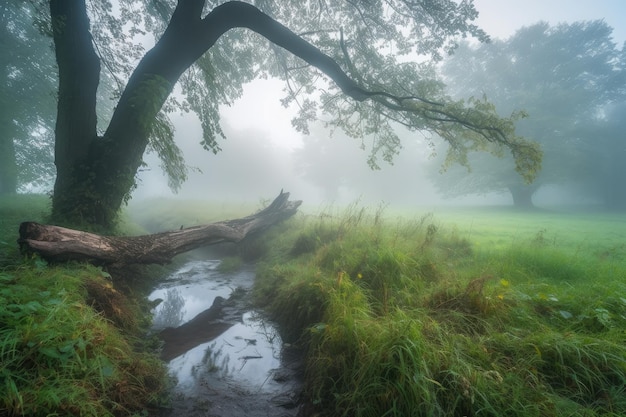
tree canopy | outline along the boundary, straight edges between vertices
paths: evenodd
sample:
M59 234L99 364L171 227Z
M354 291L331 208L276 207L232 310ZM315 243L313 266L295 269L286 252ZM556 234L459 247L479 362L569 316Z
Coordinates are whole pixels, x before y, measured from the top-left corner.
M171 134L171 126L165 115L177 109L196 112L202 122L204 147L215 152L219 151L219 106L231 103L240 96L244 84L258 77L280 77L286 81L284 104L296 103L301 111L293 124L305 133L311 120L321 118L329 127L340 128L353 137L371 136L369 163L375 167L379 157L390 161L402 146L392 126L396 122L412 130L431 132L449 143L455 156L462 159L466 151L495 147L499 152L506 148L513 156L517 170L528 181L539 171L540 153L536 145L515 135L513 117L499 117L492 104L481 99L451 100L434 75L434 64L454 48L460 37L472 36L486 41L486 34L471 22L478 16L471 2L390 0L378 2L329 1L277 2L262 0L251 3L235 1L220 3L202 0L168 1L120 1L115 9L110 2L91 2L88 9L84 1L50 0L50 13L60 80L55 144L57 175L53 199L54 218L110 226L120 205L130 194L145 151L151 147L159 152L168 165L173 186L185 177L184 165ZM96 97L102 68L118 79L129 78L120 91L116 106L107 127L97 128ZM145 53L132 41L132 35L143 37L153 35L157 41L154 47Z
M599 131L590 127L598 122L607 107L625 97L624 78L626 70L620 58L622 53L611 40L612 29L603 21L590 21L552 26L544 22L520 29L511 38L477 46L464 44L445 62L443 69L447 82L457 95L487 96L496 106L499 111L504 113L522 110L528 115L515 124L520 134L541 144L544 154L543 169L533 184L525 185L506 159L498 160L474 153L469 160L470 170L454 168L442 176L434 175L435 182L443 194L449 196L493 192L511 192L517 205L531 205L531 195L543 185L586 181L591 169L590 164L603 164L599 159L589 160L589 150L595 148L601 149L604 145L597 140Z
M50 39L43 36L34 23L37 11L28 2L3 2L0 7L0 127L0 194L14 193L20 190L38 186L50 180L54 176L53 155L53 131L55 110L55 90L57 81L53 50Z

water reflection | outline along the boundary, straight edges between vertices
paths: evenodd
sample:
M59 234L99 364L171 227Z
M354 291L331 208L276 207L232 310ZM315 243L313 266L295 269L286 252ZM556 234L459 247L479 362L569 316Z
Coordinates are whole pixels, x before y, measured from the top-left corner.
M161 303L155 309L153 321L153 328L157 329L161 329L169 327L177 327L183 322L183 318L185 314L185 300L181 294L180 288L172 288L165 291L165 297Z
M213 341L203 344L172 360L169 366L172 373L177 379L179 386L184 387L190 387L200 383L208 373L213 378L220 379L228 383L232 382L255 391L274 391L279 385L275 382L274 371L280 367L280 350L282 342L274 327L260 319L254 312L246 312L243 318L243 322L233 326Z
M230 367L230 355L226 353L225 355L221 348L217 349L217 342L213 342L206 348L202 362L205 372L214 373L220 378L227 378L230 372L229 365Z
M223 274L216 270L218 261L193 261L174 273L163 286L152 293L149 298L153 300L160 298L164 301L154 310L154 330L162 330L166 344L164 349L171 373L177 378L179 391L190 391L202 385L207 379L216 380L248 389L255 392L275 392L280 386L274 374L281 365L280 357L282 342L275 327L254 311L232 310L224 315L220 308L224 302L221 297L228 299L235 288L250 289L255 275L252 270L245 270L232 274Z
M165 313L164 305L172 291L176 291L175 297L182 298L183 304L178 300L174 303L176 308L180 308L180 320L178 324L188 321L210 307L217 296L228 298L234 289L238 286L249 288L253 281L254 273L250 270L245 270L232 276L224 275L215 270L219 264L219 260L204 260L202 261L192 261L186 264L168 277L161 286L152 292L149 297L150 300L162 299L165 301L155 308L153 321L156 329L160 320L166 320L160 316ZM174 304L170 307L174 310ZM173 314L172 312L166 314Z

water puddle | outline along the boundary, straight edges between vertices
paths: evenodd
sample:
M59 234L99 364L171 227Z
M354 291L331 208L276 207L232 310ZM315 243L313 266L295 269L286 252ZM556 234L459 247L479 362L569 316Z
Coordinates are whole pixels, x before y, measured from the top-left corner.
M254 270L249 268L233 273L222 273L218 271L219 260L189 261L172 274L149 296L150 300L163 300L154 310L153 329L160 334L165 343L162 356L176 382L173 392L172 406L162 415L279 416L296 416L300 386L300 356L283 343L277 330L261 313L249 307L246 297L254 282Z
M216 297L228 298L237 287L246 290L251 289L254 278L254 270L241 270L235 274L222 274L217 270L220 260L204 260L200 261L190 261L166 278L161 285L150 294L149 299L153 301L157 299L164 300L154 309L153 328L158 331L168 327L176 327L192 319L202 312L211 307Z
M274 370L280 367L280 340L274 339L275 336L266 334L267 325L254 316L254 312L249 312L244 315L244 323L235 325L227 330L214 341L199 346L172 360L169 365L170 370L177 378L179 386L188 387L196 383L198 374L205 372L215 373L217 377L249 389L266 390L273 390L271 377Z

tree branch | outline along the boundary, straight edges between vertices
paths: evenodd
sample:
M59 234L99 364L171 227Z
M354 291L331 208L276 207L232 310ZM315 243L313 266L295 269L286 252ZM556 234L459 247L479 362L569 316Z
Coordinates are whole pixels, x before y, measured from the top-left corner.
M488 123L478 123L447 108L445 104L437 102L415 95L398 96L384 91L369 91L347 75L336 61L302 38L252 5L232 0L217 7L205 19L204 24L207 29L214 27L214 22L227 20L231 22L231 27L245 27L255 32L314 66L331 78L344 94L357 101L363 101L370 99L391 110L419 116L425 119L445 123L457 123L479 134L488 141L502 144L509 147L514 151L518 143L509 139L507 133L498 126L493 126ZM349 64L351 62L342 37L340 46ZM356 72L354 76L359 77Z
M200 19L201 7L197 6L201 0L179 2L168 28L153 50L148 53L136 70L144 75L161 76L172 85L176 82L180 74L216 43L218 38L230 29L238 27L250 29L315 67L331 78L344 94L357 101L364 101L370 99L391 110L442 123L457 123L479 133L488 141L500 143L514 149L516 145L500 127L491 125L491 121L478 123L441 103L416 95L408 95L398 96L385 91L371 91L361 85L347 74L335 60L283 25L251 4L238 1L229 1L216 7L202 19ZM342 38L340 45L347 60L351 62ZM117 109L123 108L125 96L133 96L126 91ZM115 128L117 119L114 115L108 133ZM134 82L135 73L128 85L140 85L140 82ZM170 90L163 90L163 101L169 94ZM138 114L136 108L129 114ZM475 115L481 114L478 110ZM356 71L354 76L358 78Z

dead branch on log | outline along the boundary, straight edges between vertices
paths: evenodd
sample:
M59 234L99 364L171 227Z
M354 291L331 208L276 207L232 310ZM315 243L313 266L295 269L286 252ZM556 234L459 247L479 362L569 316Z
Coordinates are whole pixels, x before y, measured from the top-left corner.
M148 235L127 237L106 236L50 225L44 225L33 222L25 222L20 225L20 237L18 241L23 251L38 253L46 260L60 262L72 260L87 261L98 265L163 264L169 263L175 255L200 247L225 242L239 242L249 235L259 232L294 215L302 201L289 201L289 192L281 192L274 201L264 209L247 217L177 230Z

